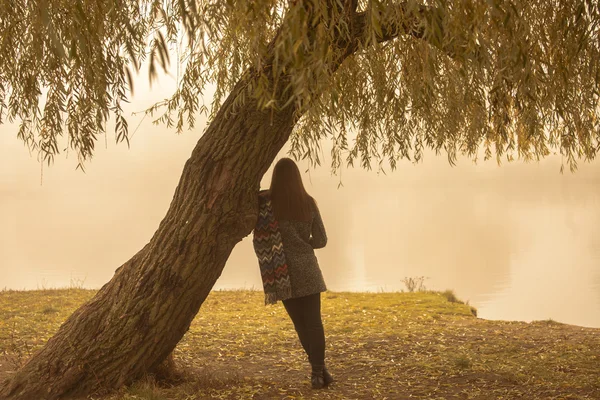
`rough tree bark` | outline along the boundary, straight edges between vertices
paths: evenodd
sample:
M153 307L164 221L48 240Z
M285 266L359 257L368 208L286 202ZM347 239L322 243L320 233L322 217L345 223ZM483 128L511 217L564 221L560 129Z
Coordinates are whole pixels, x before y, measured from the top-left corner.
M198 142L185 166L169 210L149 243L115 272L114 277L87 303L74 312L42 349L31 358L15 375L0 386L0 399L20 400L74 398L101 390L114 389L132 381L158 366L171 352L187 330L219 276L234 246L253 229L256 218L256 197L262 177L288 138L299 116L293 106L277 111L264 112L258 109L255 101L249 100L240 108L234 108L234 101L254 77L249 71L234 88L205 133ZM366 25L366 14L355 12L356 0L349 0L345 6L346 23L354 30L355 41L334 43L341 50L331 66L332 70L337 69L344 59L356 51ZM382 40L390 39L402 32L421 36L405 27L395 27Z
M112 279L86 304L74 312L48 342L1 390L0 398L31 399L49 399L80 396L101 388L116 388L154 368L170 353L186 331L220 274L235 244L251 232L255 221L256 194L261 178L287 139L294 125L293 108L276 113L261 113L251 102L233 113L232 101L243 88L245 82L240 82L231 94L213 122L197 144L185 166L169 210L150 242L131 259L118 269Z

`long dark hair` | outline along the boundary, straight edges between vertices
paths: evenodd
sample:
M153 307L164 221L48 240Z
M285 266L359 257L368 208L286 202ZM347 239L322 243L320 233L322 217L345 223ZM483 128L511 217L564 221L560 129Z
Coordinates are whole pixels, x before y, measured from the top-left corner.
M300 172L295 162L289 158L283 158L277 162L274 168L270 188L271 200L276 219L287 220L295 220L306 221L310 220L313 209L315 205L315 201L306 191L303 184Z

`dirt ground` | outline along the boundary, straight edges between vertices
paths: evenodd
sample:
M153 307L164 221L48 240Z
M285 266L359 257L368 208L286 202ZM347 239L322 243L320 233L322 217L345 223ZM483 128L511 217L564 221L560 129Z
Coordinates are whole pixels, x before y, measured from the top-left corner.
M584 328L547 321L529 323L485 320L474 317L467 305L449 302L438 293L326 293L323 300L323 317L327 340L327 364L336 381L328 389L312 390L309 383L310 368L287 315L281 306L263 306L261 293L248 291L212 292L173 355L181 381L160 381L150 376L107 396L91 398L108 400L151 399L325 399L600 399L600 329ZM14 306L15 298L7 300L0 292L0 315L5 323L0 323L0 381L26 359L27 351L38 349L82 299L74 299L65 293L48 296L45 301L21 298L21 307Z

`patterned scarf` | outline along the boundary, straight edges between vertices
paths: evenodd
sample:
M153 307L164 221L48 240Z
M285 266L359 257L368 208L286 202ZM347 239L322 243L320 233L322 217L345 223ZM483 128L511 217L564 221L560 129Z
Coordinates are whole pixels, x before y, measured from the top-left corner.
M253 236L253 243L256 254L258 258L265 295L265 304L274 304L279 300L285 300L291 298L291 285L278 222L275 218L268 191L264 190L259 193L259 213Z

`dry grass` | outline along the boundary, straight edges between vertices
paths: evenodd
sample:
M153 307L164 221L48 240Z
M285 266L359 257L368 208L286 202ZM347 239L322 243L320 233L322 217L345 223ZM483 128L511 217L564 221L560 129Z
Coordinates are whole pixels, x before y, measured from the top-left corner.
M178 383L167 384L148 377L110 396L105 400L162 399L293 399L308 398L333 399L600 399L600 329L581 328L549 321L529 323L481 320L474 317L468 305L448 301L449 293L326 293L323 300L323 315L327 338L327 356L330 370L337 380L328 390L312 391L308 383L309 368L290 321L281 306L263 307L262 293L250 291L220 291L211 293L186 335L175 350L174 357L182 378ZM93 290L46 290L25 292L0 291L0 379L8 374L44 343L74 308L93 295Z

